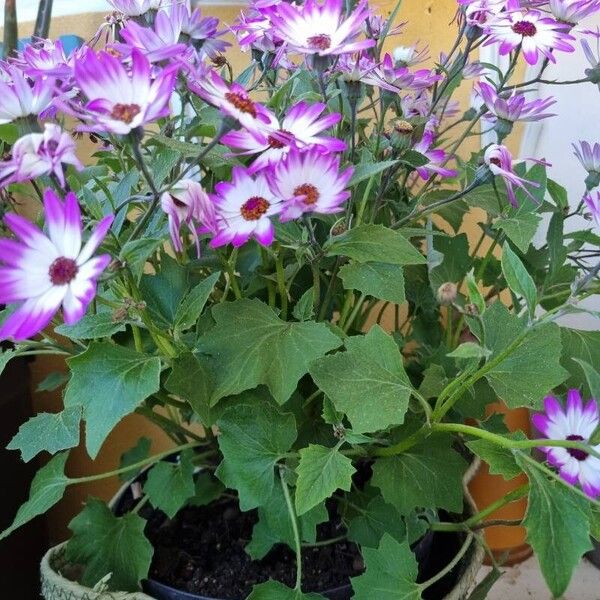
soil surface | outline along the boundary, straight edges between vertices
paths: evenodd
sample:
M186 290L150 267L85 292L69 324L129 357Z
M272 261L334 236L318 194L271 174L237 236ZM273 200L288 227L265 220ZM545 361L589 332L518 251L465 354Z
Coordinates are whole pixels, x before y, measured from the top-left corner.
M293 588L295 580L295 555L287 546L277 545L262 561L253 561L243 550L251 538L253 525L258 521L256 511L240 512L236 500L222 500L208 506L183 508L172 521L159 511L151 511L145 532L155 549L150 572L150 578L184 591L222 600L239 600L247 597L255 584L274 578ZM340 542L330 545L303 549L303 591L307 592L328 590L349 584L349 578L359 575L363 570L363 562L357 545L351 542ZM330 539L341 534L339 528L328 522L318 526L318 540Z

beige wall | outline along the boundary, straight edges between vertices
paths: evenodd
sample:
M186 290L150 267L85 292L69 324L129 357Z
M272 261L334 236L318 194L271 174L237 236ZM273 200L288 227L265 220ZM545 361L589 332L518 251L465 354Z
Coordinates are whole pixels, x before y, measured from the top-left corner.
M430 44L433 61L439 54L440 50L450 48L456 29L451 23L456 7L456 0L405 0L398 21L409 21L402 35L390 38L386 44L386 49L390 50L397 45L409 45L419 40ZM94 462L90 461L82 447L73 451L68 466L69 475L78 476L112 470L117 466L120 454L135 443L142 434L153 438L153 452L168 447L169 442L159 430L135 415L124 419L104 444L99 456ZM76 486L69 488L62 502L50 512L51 537L53 541L61 540L67 533L66 525L89 494L106 499L110 498L120 484L116 478L87 485ZM75 33L87 40L92 37L103 18L102 13L60 17L53 19L50 35L52 37L67 33ZM33 366L33 390L49 372L66 369L61 360L44 358L38 360ZM35 394L35 410L58 411L61 407L61 392ZM229 24L233 22L240 7L233 6L203 6L204 14L213 14ZM227 54L237 72L247 58L236 49ZM395 4L392 0L383 0L378 4L383 14L391 12ZM20 30L20 36L31 35L33 23L23 23ZM459 91L459 98L466 104L468 100L468 85ZM473 138L466 150L477 148L478 140ZM475 231L471 221L465 227L470 232Z

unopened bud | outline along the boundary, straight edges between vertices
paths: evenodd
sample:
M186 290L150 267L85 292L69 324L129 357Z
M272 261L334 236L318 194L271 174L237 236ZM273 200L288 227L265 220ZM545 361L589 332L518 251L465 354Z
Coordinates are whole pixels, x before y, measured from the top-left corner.
M341 220L333 226L330 231L331 236L336 236L341 235L347 231L347 228L345 223L344 220Z
M494 131L495 131L498 137L498 143L500 143L512 132L513 128L513 122L503 119L499 118L496 123L494 127Z
M589 172L585 182L587 190L592 190L600 185L600 173L593 171L594 172Z
M394 124L395 131L402 135L410 135L413 133L414 129L413 125L407 121L401 120Z
M457 296L457 287L455 283L450 282L446 282L440 286L437 292L437 297L440 304L445 305L450 305L456 300Z

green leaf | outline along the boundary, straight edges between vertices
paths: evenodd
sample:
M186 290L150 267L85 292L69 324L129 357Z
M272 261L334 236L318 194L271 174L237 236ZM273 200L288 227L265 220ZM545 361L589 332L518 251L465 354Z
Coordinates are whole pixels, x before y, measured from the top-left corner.
M404 277L400 266L382 263L353 263L343 266L339 271L339 275L343 282L345 289L354 289L370 296L397 304L402 304L405 300Z
M346 256L360 262L377 262L398 265L423 264L427 261L418 250L405 238L399 233L382 225L361 225L331 239L324 248L329 256Z
M7 143L7 144L12 145L19 139L19 131L17 125L14 123L5 123L0 126L0 140Z
M3 373L7 365L11 359L17 356L17 352L11 348L0 353L0 375Z
M45 377L43 381L39 383L36 389L37 392L49 391L53 391L64 385L69 379L69 374L60 372L51 372Z
M55 456L43 467L36 474L31 485L29 499L21 505L12 524L0 534L0 541L8 536L14 531L36 517L46 512L61 500L65 490L70 481L64 473L65 464L69 454L65 452Z
M294 416L288 413L282 413L270 404L258 405L243 404L226 409L218 421L219 430L218 443L224 459L216 471L217 477L227 486L238 490L241 510L247 511L268 501L273 489L275 480L275 463L290 449L296 438L297 434Z
M419 393L425 398L437 398L448 383L448 378L444 369L441 365L433 363L423 372L423 379L419 388Z
M83 340L107 337L114 335L115 333L125 331L125 324L121 322L115 322L111 312L103 312L95 314L87 315L74 325L68 325L64 324L55 328L56 333L75 340Z
M368 502L367 506L362 509L359 514L350 521L348 525L348 539L355 542L363 547L377 548L384 533L390 535L399 542L403 542L406 537L406 527L401 516L395 507L385 502L381 496L376 496Z
M590 394L592 398L600 398L600 373L593 368L590 364L580 359L573 358L581 367L584 373L590 390Z
M387 533L383 536L379 549L363 548L363 556L367 570L363 575L351 579L353 589L355 593L355 598L362 600L421 600L421 586L416 583L418 571L418 565L414 555L411 551L408 542L400 543Z
M299 321L306 321L312 319L314 315L314 289L312 286L305 291L294 307L292 313L294 318Z
M389 160L387 161L380 161L376 163L363 163L357 166L347 187L352 187L363 181L384 171L396 165L399 161L395 160Z
M61 413L40 413L21 425L18 432L7 446L7 450L20 450L23 462L27 462L39 453L45 451L54 454L60 451L76 447L79 442L79 426L81 418L82 406L73 406L64 409Z
M520 466L527 472L531 484L527 510L523 523L527 531L527 539L537 556L544 579L555 597L559 597L566 591L574 569L580 562L582 555L592 548L590 537L590 508L588 502L560 482L549 479L536 468L523 461Z
M341 454L337 446L333 448L327 448L323 446L312 444L300 450L300 460L296 470L298 477L296 487L295 503L297 515L302 515L331 496L338 488L349 492L352 482L352 475L357 471L352 465L352 460Z
M102 579L110 574L109 586L112 590L125 591L138 591L141 579L147 577L153 553L152 545L144 536L146 521L137 514L129 513L117 518L105 503L95 498L89 498L83 511L74 518L68 526L74 534L67 544L66 557L72 564L83 564L85 568L81 581L84 586L93 587Z
M500 475L506 480L513 479L522 473L522 469L517 462L514 454L511 449L502 447L492 442L481 439L467 442L467 445L471 451L488 464L490 474L495 475ZM521 431L506 436L515 440L523 440L527 438Z
M507 243L503 247L501 262L503 274L511 290L516 294L524 298L529 309L530 318L533 319L537 302L537 290L534 281L527 271L519 258L512 250Z
M551 390L563 382L568 374L560 365L561 348L560 329L552 323L532 329L521 344L509 355L486 374L486 378L498 395L509 407L514 408L525 406L537 409L541 407L543 397ZM482 318L485 334L485 345L493 352L488 360L492 360L508 348L523 331L525 326L519 318L511 314L500 302L496 302L486 310Z
M433 237L433 249L444 257L441 263L430 270L430 279L433 290L436 291L443 284L447 282L459 283L467 274L472 265L472 261L469 255L469 244L466 234L462 234L452 237Z
M140 282L140 290L150 313L159 326L170 328L175 321L178 308L188 289L187 276L186 270L173 259L163 254L161 258L161 269L157 275L143 275Z
M470 302L476 307L479 315L481 315L485 312L486 306L485 300L479 288L475 279L473 268L467 275L466 280L468 289L469 297Z
M252 593L248 596L247 600L326 600L322 595L314 593L305 594L298 590L292 589L275 580L271 580L264 583L260 584L254 586Z
M509 240L514 243L521 252L526 253L533 238L538 228L541 218L539 215L525 212L511 217L506 217L498 218L494 223L492 228L504 231Z
M408 514L417 507L426 508L442 508L452 512L461 512L463 504L463 496L462 479L467 463L452 447L452 440L446 437L432 435L422 444L413 447L399 455L377 459L374 465L372 484L381 489L384 500L397 508L401 514Z
M193 477L194 469L191 459L191 452L183 452L180 456L179 463L174 463L163 461L159 462L151 468L144 486L144 491L153 506L164 512L169 518L173 518L178 511L195 493L195 486Z
M65 392L64 402L66 408L81 405L86 423L86 448L92 458L96 457L101 446L109 433L122 418L135 410L143 400L159 390L159 380L161 365L160 358L147 356L124 347L102 342L92 342L85 352L67 360L72 375Z
M378 326L374 326L368 334L347 338L347 351L324 357L311 364L310 372L317 385L332 401L336 409L346 414L355 432L362 433L377 431L392 425L402 424L407 410L412 387L404 369L402 356L395 341Z
M562 356L561 363L564 368L569 372L570 376L566 382L566 386L574 388L583 388L584 395L588 396L590 391L587 382L587 378L581 363L575 360L584 361L595 369L595 371L600 372L600 353L597 348L600 348L600 331L586 331L561 327Z
M455 350L447 354L448 357L466 359L470 359L474 358L479 359L490 355L490 351L473 342L465 342L457 347Z
M208 364L206 357L200 356L190 353L185 353L173 360L172 370L165 384L167 390L188 402L205 426L210 426L214 423L215 413L211 408L211 398L214 388L213 376Z
M281 404L287 401L295 389L300 378L308 372L309 363L340 345L342 341L331 332L325 324L312 322L294 323L282 321L267 305L257 300L245 299L216 305L212 310L216 325L198 342L198 351L215 356L215 390L211 398L212 405L225 396L239 393L262 384L268 387L276 401Z
M121 455L119 468L123 468L128 467L144 460L149 457L151 445L151 440L146 437L140 437L135 446L125 452ZM124 473L119 474L119 479L122 481L128 481L138 475L141 469L131 470Z
M553 180L548 178L547 183L547 190L550 196L555 203L558 208L562 210L563 209L568 208L569 204L568 198L568 194L565 188Z
M215 272L205 279L189 292L178 307L175 316L175 325L176 329L183 330L193 327L200 316L213 289L221 274L220 272Z
M255 560L260 560L270 551L275 544L283 543L292 548L294 547L294 535L287 503L281 485L275 485L272 493L267 502L258 508L259 520L253 528L252 539L245 547L246 552ZM317 533L316 529L318 524L329 520L329 514L323 501L298 518L301 540L315 544Z
M124 244L119 255L119 260L128 266L137 281L142 276L143 270L149 258L159 247L164 242L159 238L152 238L144 237L144 238L133 240Z
M406 150L401 157L399 161L410 166L416 169L429 163L430 159L426 156L414 150Z
M200 472L196 478L195 483L195 489L194 496L188 500L187 504L193 506L205 506L218 499L226 489L220 481L218 481L210 472Z

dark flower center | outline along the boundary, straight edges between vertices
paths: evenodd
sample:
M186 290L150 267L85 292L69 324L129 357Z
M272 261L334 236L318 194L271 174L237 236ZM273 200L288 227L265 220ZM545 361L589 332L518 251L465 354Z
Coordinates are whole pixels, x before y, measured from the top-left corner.
M176 196L171 195L171 198L175 206L179 208L187 208L187 205L182 201L175 197Z
M514 32L525 37L531 37L536 35L537 29L534 23L527 21L519 21L514 24L512 28Z
M272 136L274 135L268 135L268 143L271 148L279 149L283 148L288 145L279 138ZM280 133L292 136L291 132L281 129L280 128L279 133Z
M256 108L253 102L248 98L239 93L229 92L225 94L226 100L234 106L234 107L242 112L250 114L252 117L256 118L257 115Z
M574 448L568 448L567 452L578 461L584 461L588 457L588 453L583 450ZM583 441L584 439L582 436L574 434L567 436L566 440L573 441Z
M78 272L78 267L75 260L64 257L59 257L49 266L49 276L53 285L60 286L69 284L76 276Z
M49 140L43 144L43 150L51 154L55 153L58 147L58 142L55 140Z
M256 196L249 199L243 204L240 210L243 218L248 221L255 221L261 218L267 211L270 205L270 204L265 198Z
M326 50L330 48L331 44L331 39L329 35L325 34L320 34L308 38L307 43L308 47L320 50Z
M309 183L305 183L295 188L294 193L295 196L304 196L303 202L307 205L312 205L316 203L320 196L317 188L313 185Z
M489 161L490 163L495 165L499 167L501 167L501 162L499 158L491 158Z
M118 103L114 105L111 115L114 119L121 121L127 124L130 124L136 116L140 113L141 109L139 105L135 104L124 104Z

